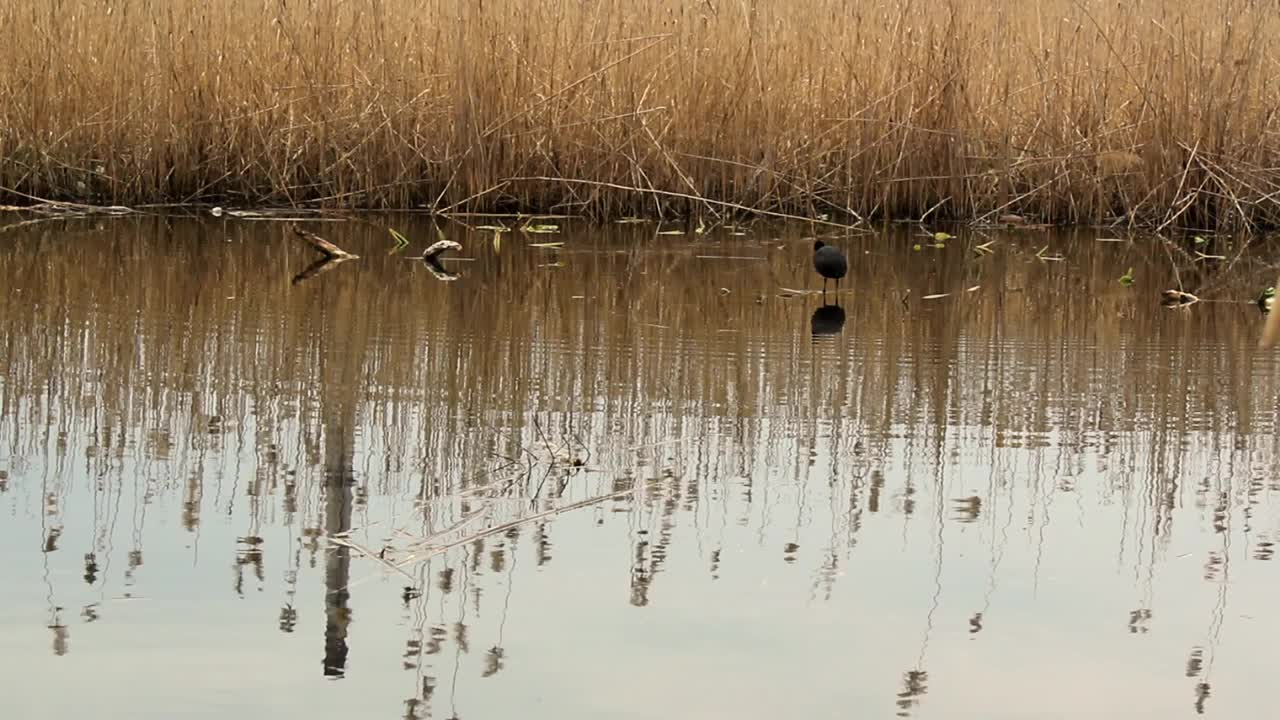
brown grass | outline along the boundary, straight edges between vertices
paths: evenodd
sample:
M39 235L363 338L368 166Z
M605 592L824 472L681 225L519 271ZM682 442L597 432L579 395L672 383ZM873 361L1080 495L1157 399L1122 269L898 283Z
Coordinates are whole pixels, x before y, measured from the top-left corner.
M599 217L677 212L716 216L739 205L785 213L979 219L1013 211L1057 222L1129 219L1158 225L1237 226L1280 221L1280 145L1273 119L1280 102L1280 17L1275 0L1002 1L680 0L174 0L13 0L0 7L7 38L0 50L0 185L29 195L107 203L193 201L575 212Z

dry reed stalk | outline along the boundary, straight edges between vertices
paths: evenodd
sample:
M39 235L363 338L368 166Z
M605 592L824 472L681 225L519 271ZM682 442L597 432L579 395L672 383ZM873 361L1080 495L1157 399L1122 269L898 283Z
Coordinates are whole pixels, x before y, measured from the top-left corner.
M944 220L1012 213L1051 222L1123 220L1220 228L1280 224L1280 85L1270 79L1280 57L1280 15L1264 0L992 3L981 0L800 0L790 3L713 3L690 0L494 0L483 5L445 0L230 0L218 3L148 0L13 0L0 6L0 24L11 30L0 52L0 184L21 194L102 205L169 201L444 209L467 212L562 211L602 218L638 214L723 214L749 210L784 216Z

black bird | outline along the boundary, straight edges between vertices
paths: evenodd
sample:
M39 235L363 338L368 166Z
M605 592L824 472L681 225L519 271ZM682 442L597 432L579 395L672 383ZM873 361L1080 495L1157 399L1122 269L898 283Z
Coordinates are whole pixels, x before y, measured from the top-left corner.
M814 246L814 256L813 263L816 271L824 278L823 285L823 292L825 297L827 279L832 279L836 280L836 289L838 293L840 279L845 276L848 268L847 260L839 250L833 247L825 245L821 240L816 240Z

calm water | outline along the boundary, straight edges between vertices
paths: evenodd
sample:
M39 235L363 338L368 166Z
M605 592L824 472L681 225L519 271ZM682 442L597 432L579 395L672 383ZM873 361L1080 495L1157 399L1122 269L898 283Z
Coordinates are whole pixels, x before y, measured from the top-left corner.
M465 248L442 275L409 258L436 237L425 219L391 219L416 242L402 252L372 223L308 224L363 257L295 281L315 256L275 222L157 219L37 224L0 233L0 679L6 717L607 718L1076 718L1268 717L1273 711L1280 533L1280 355L1255 349L1264 315L1246 302L1204 302L1182 311L1159 307L1159 292L1181 282L1208 300L1249 300L1276 272L1239 247L1213 246L1233 260L1190 262L1156 242L1096 243L1097 233L968 235L939 250L906 235L837 237L853 264L838 311L821 310L810 268L811 228L755 228L746 235L666 236L645 225L521 237L441 227ZM995 239L990 256L971 247Z

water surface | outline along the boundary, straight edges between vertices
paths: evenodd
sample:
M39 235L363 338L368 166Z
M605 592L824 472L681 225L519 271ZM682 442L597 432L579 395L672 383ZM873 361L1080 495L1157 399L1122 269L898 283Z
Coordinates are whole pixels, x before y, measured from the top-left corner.
M1280 531L1280 361L1255 346L1264 316L1245 300L1275 278L1263 254L1221 241L1226 260L1195 261L1156 241L1097 242L1098 232L970 234L939 248L909 231L825 238L850 254L852 271L826 309L808 264L816 228L757 226L745 234L657 235L652 225L501 237L452 224L440 228L465 249L440 272L408 257L437 237L427 219L397 216L307 225L362 257L314 272L314 254L276 222L155 218L40 223L0 232L0 686L12 718L306 717L311 718L761 718L798 717L1067 718L1268 717L1280 571L1271 559ZM1209 301L1182 310L1159 307L1159 291L1181 284ZM416 242L399 252L381 224L391 222Z

